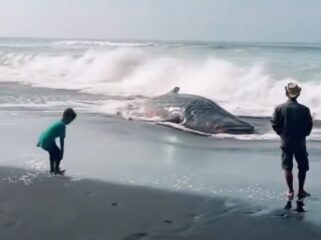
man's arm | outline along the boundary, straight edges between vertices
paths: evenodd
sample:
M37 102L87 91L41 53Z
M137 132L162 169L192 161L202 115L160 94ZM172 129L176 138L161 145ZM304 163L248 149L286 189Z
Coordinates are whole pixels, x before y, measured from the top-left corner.
M274 112L271 120L273 130L279 135L281 135L283 130L283 118L279 108L277 107Z
M313 119L311 115L310 110L308 110L307 119L307 131L306 136L309 136L312 130L313 126Z
M63 159L64 153L64 138L62 137L60 137L60 143L61 155L61 159Z

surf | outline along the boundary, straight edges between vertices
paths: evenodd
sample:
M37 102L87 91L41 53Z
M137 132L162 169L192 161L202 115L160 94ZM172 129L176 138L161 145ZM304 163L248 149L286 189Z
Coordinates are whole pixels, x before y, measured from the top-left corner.
M314 79L303 81L290 73L288 77L277 77L264 61L250 59L245 65L233 60L229 57L238 54L237 50L242 49L251 53L250 46L229 45L219 44L228 47L218 49L203 51L213 45L203 44L190 45L182 43L178 44L126 42L100 41L74 41L70 40L48 41L29 41L21 51L22 42L18 42L19 46L8 52L8 47L0 46L0 82L16 82L36 87L75 90L95 95L99 94L118 100L112 102L113 107L107 106L111 102L105 101L106 106L97 105L97 109L107 114L116 112L122 109L124 105L123 99L133 99L137 96L148 98L162 94L175 86L180 86L183 93L202 96L215 101L234 114L246 116L263 117L270 116L276 105L285 100L284 87L288 81L299 81L303 89L301 98L302 102L310 107L316 119L321 119L321 98L319 94L321 90L321 81ZM273 51L273 49L260 47L259 51ZM78 49L74 49L74 46L82 46ZM39 46L47 45L45 49ZM40 44L36 48L35 44ZM96 100L101 103L100 99Z

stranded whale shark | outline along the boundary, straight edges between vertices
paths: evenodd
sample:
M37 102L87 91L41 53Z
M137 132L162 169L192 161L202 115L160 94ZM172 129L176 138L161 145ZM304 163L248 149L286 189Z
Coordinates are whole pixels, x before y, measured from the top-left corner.
M180 94L177 86L173 90L166 94L146 100L144 108L146 117L151 118L159 118L163 122L168 122L180 124L189 129L196 131L212 134L224 133L231 134L250 134L254 133L254 128L253 126L230 113L211 100L199 96L188 94Z

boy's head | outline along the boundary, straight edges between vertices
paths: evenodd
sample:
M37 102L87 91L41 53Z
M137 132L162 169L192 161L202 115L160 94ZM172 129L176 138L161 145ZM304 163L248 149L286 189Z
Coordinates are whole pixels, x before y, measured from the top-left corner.
M67 108L63 113L62 121L66 124L68 125L69 124L75 119L77 115L75 111L71 108Z

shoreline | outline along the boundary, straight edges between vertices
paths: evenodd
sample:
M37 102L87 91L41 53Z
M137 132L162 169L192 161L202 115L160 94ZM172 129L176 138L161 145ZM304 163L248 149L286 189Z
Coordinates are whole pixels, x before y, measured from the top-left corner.
M48 240L65 239L71 240L75 239L108 239L112 240L157 239L172 240L187 239L222 239L226 240L239 238L244 239L284 239L284 235L295 240L304 238L309 240L320 239L321 235L320 229L313 224L304 221L304 214L289 212L287 216L285 210L280 210L267 214L258 214L262 209L248 205L237 200L221 197L208 197L142 187L129 186L88 179L76 180L67 177L53 177L48 174L35 172L23 169L8 167L0 167L0 239L23 239L27 240L44 239ZM32 176L29 182L22 176Z

